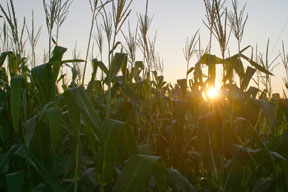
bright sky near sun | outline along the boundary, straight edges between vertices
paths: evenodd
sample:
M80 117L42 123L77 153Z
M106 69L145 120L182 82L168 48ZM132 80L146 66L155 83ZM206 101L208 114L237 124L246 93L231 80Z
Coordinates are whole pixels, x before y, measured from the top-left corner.
M203 47L206 47L209 37L209 33L204 25L202 21L205 17L205 8L202 0L150 0L149 5L149 14L153 16L153 20L150 30L150 36L153 37L157 30L157 49L164 63L164 74L166 81L175 83L177 79L185 78L186 69L186 65L183 54L183 50L186 38L192 36L200 28L201 39ZM257 43L259 51L265 53L266 45L268 38L270 38L270 52L269 54L271 62L280 52L283 39L286 48L286 53L288 53L288 11L287 13L288 4L288 0L251 0L249 1L239 0L239 7L243 5L247 1L247 9L249 16L242 43L242 48L248 45L255 46ZM77 49L81 51L81 57L84 58L87 45L91 19L91 14L88 0L74 0L70 9L69 15L60 32L59 45L69 48L68 56L72 51L77 40ZM44 47L47 51L47 34L42 3L42 0L14 0L16 9L17 16L22 23L24 15L27 19L27 24L31 27L31 11L34 9L36 27L42 26L42 33L38 47L41 52L39 55L43 54ZM279 57L279 64L273 72L276 76L272 78L274 92L282 92L283 83L282 78L286 76L285 70ZM129 19L132 27L137 25L137 13L144 13L146 0L135 0L132 7L133 11ZM231 40L229 45L231 54L236 54L236 44L233 36L231 36ZM213 43L214 53L219 56L218 44ZM251 56L251 49L245 52L247 56ZM231 8L231 1L227 0L227 6ZM0 0L1 4L5 4L6 0ZM194 61L192 61L190 66L194 65Z

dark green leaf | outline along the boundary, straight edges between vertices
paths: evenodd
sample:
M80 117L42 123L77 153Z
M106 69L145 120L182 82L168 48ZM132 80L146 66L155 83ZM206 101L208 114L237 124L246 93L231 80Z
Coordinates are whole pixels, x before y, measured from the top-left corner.
M191 184L187 178L182 175L181 174L177 169L168 169L166 172L167 182L168 186L170 186L173 190L173 191L190 192L196 191L195 187Z
M18 171L20 172L16 172L5 175L6 182L8 189L9 192L19 192L23 191L22 186L23 188L24 175L24 171Z
M55 149L59 139L61 135L61 120L62 122L61 115L61 111L59 107L55 107L57 108L52 108L47 110L46 113L49 124L50 132L50 146L53 148L51 149Z
M260 71L264 73L270 75L274 75L266 69L260 65L256 63L256 62L242 54L241 53L241 57L248 61L250 64Z
M7 172L8 170L9 172L9 160L10 158L19 147L19 145L14 145L12 146L11 146L8 152L4 154L4 155L0 160L0 173L3 174Z
M40 95L40 99L41 99L43 105L49 102L50 101L54 100L56 94L55 79L52 68L51 64L47 63L49 64L43 64L33 68L31 71L33 79L34 80Z
M12 54L12 52L3 52L2 54L1 52L0 59L0 68L1 68L5 61L6 57L10 54Z
M256 182L255 186L253 188L252 192L267 192L272 190L271 185L272 187L273 179L269 177L270 178L262 178Z
M256 69L252 68L248 66L248 67L245 74L244 78L241 83L241 90L245 90L248 86L251 79L256 71Z
M91 101L90 100L83 87L77 87L69 89L64 93L65 100L69 110L69 113L73 114L80 113L82 113L84 117L91 127L92 127L97 131L99 131L102 124L98 114L95 110ZM71 122L77 126L78 128L79 118L80 118L77 114L76 116L78 116L75 121L74 116L70 116L71 120Z
M192 72L194 72L192 71L196 68L195 67L191 67L187 72L187 76L188 75Z
M99 172L101 178L101 182L105 184L111 181L114 167L119 155L118 152L118 148L114 146L118 146L120 141L125 142L127 147L131 148L135 153L136 149L136 142L133 137L131 137L132 130L124 123L119 121L110 119L106 119L103 124L102 133L100 138L99 155L99 160L100 164L101 172Z
M105 80L105 83L108 85L112 82L119 71L122 65L127 65L127 54L121 53L116 53L113 59L112 60L108 75Z
M205 64L208 65L212 64L213 65L218 64L222 64L223 62L223 60L219 58L214 55L208 54L206 53L201 57L200 62L201 64Z
M19 127L18 129L19 121L20 108L21 96L21 88L24 81L23 77L21 76L17 76L19 77L12 77L11 80L11 89L10 104L11 116L14 130L17 134Z
M159 192L164 191L165 191L166 182L165 171L162 159L160 157L152 156L138 155L134 155L136 156L131 157L124 168L124 169L118 178L113 188L113 192L130 192L141 191L146 188L146 183L148 178L151 173L155 178L157 188ZM156 169L155 166L159 166Z

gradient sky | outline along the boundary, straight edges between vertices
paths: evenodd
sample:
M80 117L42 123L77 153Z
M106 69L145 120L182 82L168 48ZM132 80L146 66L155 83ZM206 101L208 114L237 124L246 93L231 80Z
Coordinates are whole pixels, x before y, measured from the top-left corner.
M183 48L187 37L191 37L200 28L201 39L203 47L207 44L209 36L208 32L202 21L205 17L205 12L204 5L202 0L150 0L149 7L149 14L154 17L150 30L151 38L157 30L157 49L164 62L164 74L166 81L174 83L178 79L185 78L186 66L183 54ZM287 13L288 4L288 0L251 0L249 1L239 0L239 6L246 2L248 3L246 9L249 15L242 43L242 47L249 45L255 46L257 43L259 52L265 52L267 40L270 38L270 57L271 61L281 50L282 39L287 48L286 54L288 51L288 11ZM69 15L60 32L60 39L59 43L61 46L68 47L68 55L72 53L76 40L78 49L81 53L82 58L84 58L89 34L91 15L88 0L74 0L71 7ZM39 55L43 54L44 47L47 51L47 32L45 24L44 13L42 5L42 0L14 0L17 15L21 23L24 15L27 19L28 26L31 26L31 12L34 8L36 24L36 27L42 26L42 31L40 41L38 47L40 51ZM274 92L282 92L283 85L282 78L286 76L285 70L279 58L279 64L273 72L276 76L272 78ZM145 9L145 0L134 0L133 11L129 19L132 27L136 25L137 21L137 13L144 13ZM229 45L232 54L235 54L236 43L232 39ZM219 55L218 48L218 44L214 44L214 54ZM252 55L249 49L246 53L247 56ZM1 4L5 4L6 0L0 0ZM231 2L227 0L227 6L231 6ZM190 64L193 65L194 61Z

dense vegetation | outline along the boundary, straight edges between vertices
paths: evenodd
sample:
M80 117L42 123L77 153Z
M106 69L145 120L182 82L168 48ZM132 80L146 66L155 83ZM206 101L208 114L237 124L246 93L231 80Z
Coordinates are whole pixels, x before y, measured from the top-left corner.
M92 23L86 59L82 60L75 57L70 60L62 59L67 49L57 45L61 25L66 19L71 1L43 1L49 38L48 51L42 64L37 63L35 48L40 34L34 32L34 24L31 31L24 23L23 30L19 30L12 0L5 6L0 4L1 15L4 22L1 32L0 79L0 191L101 191L132 191L288 191L288 142L287 105L286 100L275 97L271 99L271 63L262 62L262 57L251 58L246 56L250 46L241 49L241 41L246 21L245 8L238 10L237 1L233 1L233 10L228 12L223 1L204 1L207 10L207 20L205 24L210 30L210 39L216 38L219 42L222 54L219 58L212 54L210 45L205 51L201 48L198 32L186 44L184 51L187 64L187 73L185 79L178 80L175 86L164 81L164 77L160 74L162 64L155 50L155 42L148 37L148 30L151 20L147 13L139 15L139 33L133 34L130 30L123 43L117 41L121 29L130 14L131 1L120 0L103 3L97 0L91 1ZM93 59L91 63L93 69L90 81L86 85L84 80L94 28L97 28L95 39L99 49L98 58ZM222 66L223 74L219 96L209 99L208 89L215 86L217 64ZM238 42L238 51L235 55L226 57L230 26ZM103 35L100 30L104 30L108 47L106 64L104 64ZM32 49L28 56L25 50L24 39L26 32ZM196 51L200 59L193 67L189 67L189 62ZM72 74L69 83L63 71L63 67L70 68ZM139 47L143 55L143 61L136 61L135 52ZM257 73L256 86L250 85L255 73ZM284 49L283 63L287 65ZM94 25L97 19L103 23ZM85 67L82 74L79 66ZM265 86L260 90L260 83Z

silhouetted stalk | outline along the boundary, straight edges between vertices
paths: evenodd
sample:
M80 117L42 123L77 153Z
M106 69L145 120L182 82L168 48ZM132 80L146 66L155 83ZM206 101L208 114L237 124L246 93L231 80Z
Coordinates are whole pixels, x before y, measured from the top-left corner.
M111 47L109 46L110 44L110 39L108 43L109 49L108 59L109 67L108 74L109 80L111 77L111 62L114 56L114 49L115 51L117 45L116 42L117 36L121 29L124 23L130 14L132 10L130 9L131 3L132 5L133 0L129 0L129 2L130 3L126 4L126 0L117 0L117 7L114 2L113 0L112 3L112 14L114 30L113 31L113 38ZM106 118L109 118L110 114L111 102L111 83L113 82L109 82L108 87L107 109L106 112ZM107 22L107 14L105 13ZM112 47L112 51L111 49Z
M79 154L80 148L79 139L81 138L77 137L76 139L75 154L75 160L74 175L74 185L73 192L77 192L78 190L78 177L79 161Z
M85 76L86 72L87 64L90 48L91 40L93 32L94 23L96 19L96 17L98 13L98 0L94 0L93 3L89 0L91 12L92 12L92 17L91 22L89 35L88 39L88 43L87 47L85 60L83 73L82 80L82 85L84 85L85 81Z

